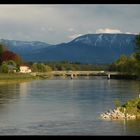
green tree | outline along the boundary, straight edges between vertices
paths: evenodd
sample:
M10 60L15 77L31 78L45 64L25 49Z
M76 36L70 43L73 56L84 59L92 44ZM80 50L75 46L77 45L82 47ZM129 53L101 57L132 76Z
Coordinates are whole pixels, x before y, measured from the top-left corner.
M117 65L125 64L127 60L127 56L125 56L124 54L120 56L120 57L116 62Z
M16 59L15 60L16 64L20 65L20 64L24 63L23 62L22 58L18 55L16 55Z
M140 100L137 104L137 107L140 111Z
M121 107L121 101L117 99L115 101L115 106L116 108Z
M1 66L1 72L4 73L8 73L8 67L5 61L4 61Z
M1 44L0 45L0 56L6 49L7 51L7 47L5 45Z
M125 55L121 55L119 59L116 61L115 61L114 65L115 63L116 69L116 70L122 72L126 72L127 71L126 67L128 59Z
M47 72L51 72L52 70L52 68L50 66L46 65L45 66L45 71Z
M8 61L6 61L6 62L7 65L11 65L16 67L18 65L14 62L16 61L10 60Z
M17 64L12 60L8 60L10 61L3 61L1 67L0 72L5 73L9 73L9 71L13 71L14 70L18 71L18 69ZM10 70L9 66L13 66L12 70L11 68Z
M137 35L136 36L134 40L136 47L135 46L135 51L137 63L135 64L136 68L135 70L138 76L140 77L140 33Z
M31 67L32 71L35 72L48 72L52 71L52 68L49 66L42 63L41 64L39 63L34 63Z
M33 63L33 65L31 67L32 72L38 72L37 63Z
M3 51L3 47L0 43L0 55L1 55Z
M140 60L140 33L137 35L136 36L134 40L134 42L136 46L135 48L136 54L137 59Z
M138 63L136 57L136 53L132 53L128 59L127 67L127 71L131 74L136 74L137 72L138 67Z
M42 63L40 64L38 64L38 68L40 72L46 72L46 66Z
M6 47L2 44L0 44L0 65L2 62L2 53L5 51Z

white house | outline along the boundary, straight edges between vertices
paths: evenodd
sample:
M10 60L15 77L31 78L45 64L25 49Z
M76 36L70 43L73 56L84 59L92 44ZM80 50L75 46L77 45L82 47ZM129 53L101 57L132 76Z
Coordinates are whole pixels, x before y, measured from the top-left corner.
M28 66L24 65L21 65L20 68L20 73L30 73L31 71L31 70Z

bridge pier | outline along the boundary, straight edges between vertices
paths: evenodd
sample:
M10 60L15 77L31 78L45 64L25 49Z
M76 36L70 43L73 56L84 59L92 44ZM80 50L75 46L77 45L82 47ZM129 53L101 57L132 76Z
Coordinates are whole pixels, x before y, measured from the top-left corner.
M108 73L107 78L110 79L110 74L109 75Z
M73 79L74 75L72 73L71 75L71 79Z

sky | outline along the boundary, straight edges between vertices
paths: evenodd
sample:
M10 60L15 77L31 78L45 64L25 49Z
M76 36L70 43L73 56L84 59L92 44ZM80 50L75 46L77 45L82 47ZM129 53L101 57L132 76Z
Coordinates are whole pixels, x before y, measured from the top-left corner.
M18 4L14 5L2 4L0 6L0 39L20 40L25 41L40 41L45 42L51 44L56 44L64 42L68 42L79 36L86 34L97 33L125 33L130 34L128 33L138 34L140 31L140 4L82 4L38 4L40 5L34 4Z

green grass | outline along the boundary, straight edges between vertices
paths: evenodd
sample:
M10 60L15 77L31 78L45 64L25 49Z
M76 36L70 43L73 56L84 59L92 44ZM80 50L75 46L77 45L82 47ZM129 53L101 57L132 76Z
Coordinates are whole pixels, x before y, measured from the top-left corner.
M138 119L139 117L140 119L140 98L136 98L134 99L128 100L126 103L121 106L120 111L124 112L124 108L126 111L125 112L131 115L136 115Z
M41 78L34 76L33 76L29 74L25 74L15 73L3 74L5 73L0 73L0 84L5 84L9 83L22 82L36 80Z

